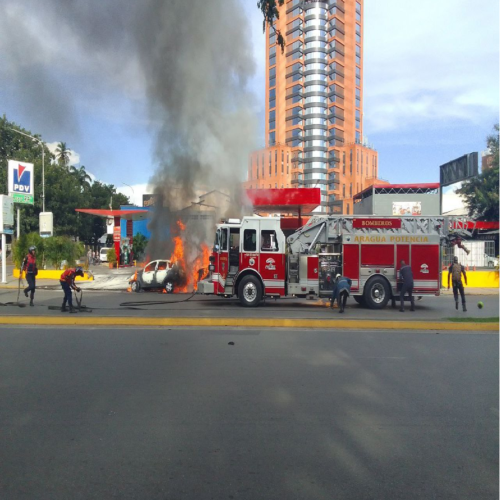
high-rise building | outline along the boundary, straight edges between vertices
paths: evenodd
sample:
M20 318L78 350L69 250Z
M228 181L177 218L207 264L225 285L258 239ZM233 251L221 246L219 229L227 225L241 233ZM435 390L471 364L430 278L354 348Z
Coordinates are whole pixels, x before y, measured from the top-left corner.
M378 178L378 154L363 139L363 0L287 0L280 10L275 26L266 30L266 147L251 154L249 161L247 188L320 187L322 195L321 212L352 214L352 197ZM286 42L284 52L276 43L276 31L282 32Z

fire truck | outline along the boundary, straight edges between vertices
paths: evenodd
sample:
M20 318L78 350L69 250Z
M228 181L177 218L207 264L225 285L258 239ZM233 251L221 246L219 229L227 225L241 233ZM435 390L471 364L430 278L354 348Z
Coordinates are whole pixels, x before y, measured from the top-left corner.
M461 239L470 235L470 221L455 217L381 217L331 216L312 216L306 224L286 238L279 217L252 216L222 221L217 227L208 276L198 283L198 293L228 297L237 296L243 306L252 307L259 305L264 297L330 297L337 273L352 279L351 293L356 301L373 309L381 309L398 297L398 273L401 259L411 266L414 278L414 295L440 295L442 247L455 244L461 245Z

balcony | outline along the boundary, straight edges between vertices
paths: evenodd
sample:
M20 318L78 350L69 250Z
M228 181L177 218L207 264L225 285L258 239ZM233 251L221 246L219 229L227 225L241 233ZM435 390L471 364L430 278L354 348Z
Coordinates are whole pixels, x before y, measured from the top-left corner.
M335 84L330 86L328 94L328 97L332 97L330 96L335 95L339 97L344 98L344 90L343 88Z

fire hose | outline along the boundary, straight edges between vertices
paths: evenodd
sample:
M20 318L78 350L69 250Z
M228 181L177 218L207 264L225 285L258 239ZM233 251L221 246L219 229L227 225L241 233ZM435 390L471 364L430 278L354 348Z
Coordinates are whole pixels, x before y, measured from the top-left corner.
M18 289L17 300L16 302L12 302L0 303L0 306L16 306L22 308L26 307L26 304L24 304L19 302L21 286L22 282L22 270L20 270L18 282Z

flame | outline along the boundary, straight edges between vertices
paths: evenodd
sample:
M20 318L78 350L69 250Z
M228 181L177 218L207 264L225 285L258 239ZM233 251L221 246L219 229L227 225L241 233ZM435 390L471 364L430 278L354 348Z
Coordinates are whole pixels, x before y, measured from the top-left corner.
M196 290L199 277L198 272L201 269L208 270L210 251L208 245L202 243L200 250L196 252L198 254L194 260L186 255L192 256L194 252L191 248L187 253L185 243L181 233L186 229L186 225L179 219L176 224L181 234L173 238L174 245L174 249L170 258L172 264L182 269L186 277L186 281L184 285L175 287L175 292L184 293L191 289Z
M206 272L208 269L210 252L209 248L206 244L202 243L201 248L201 253L194 262L190 277L191 277L194 290L197 290L198 280L203 278L204 275L199 276L198 270L202 269Z

